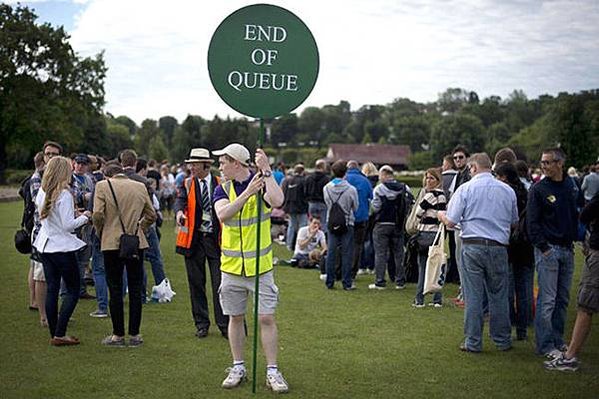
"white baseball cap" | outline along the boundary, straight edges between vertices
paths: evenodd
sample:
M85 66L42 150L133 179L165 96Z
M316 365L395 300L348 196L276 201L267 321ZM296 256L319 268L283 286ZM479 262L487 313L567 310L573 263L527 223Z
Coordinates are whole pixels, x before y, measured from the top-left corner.
M212 155L218 156L227 155L234 159L238 161L245 166L247 166L249 162L250 158L250 153L248 149L244 146L237 143L233 143L220 150L212 151Z

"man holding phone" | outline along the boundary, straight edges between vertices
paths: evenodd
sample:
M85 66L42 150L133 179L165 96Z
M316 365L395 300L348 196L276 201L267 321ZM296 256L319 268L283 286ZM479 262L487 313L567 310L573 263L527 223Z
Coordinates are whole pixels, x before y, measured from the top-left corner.
M206 273L205 264L207 259L210 272L215 321L223 337L228 339L228 317L223 314L218 295L218 289L221 283L221 255L219 243L220 225L212 204L214 191L219 184L219 179L210 173L211 166L214 161L210 158L210 152L203 148L194 148L185 162L191 169L191 176L184 181L177 189L177 197L174 206L178 231L176 246L176 252L184 256L189 286L193 317L196 328L196 337L205 338L208 334L210 323L206 293Z

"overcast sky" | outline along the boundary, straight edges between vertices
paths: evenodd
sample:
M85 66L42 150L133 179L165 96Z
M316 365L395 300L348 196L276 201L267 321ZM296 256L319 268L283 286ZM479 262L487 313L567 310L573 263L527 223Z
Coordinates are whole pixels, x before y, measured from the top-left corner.
M347 100L354 110L365 104L386 104L398 97L406 97L419 102L434 101L447 87L459 87L476 91L481 99L490 95L505 97L515 89L522 89L531 99L545 93L554 95L562 91L574 92L599 87L599 1L471 0L371 0L353 1L298 0L269 2L288 9L301 18L312 31L320 51L320 75L312 93L298 111L307 106L321 106ZM237 9L256 2L243 1L139 0L40 0L21 2L36 9L41 21L63 26L72 35L71 44L80 55L89 56L104 50L108 73L105 86L107 103L105 110L115 115L127 115L139 123L144 119L171 115L181 121L190 113L211 119L216 113L220 116L240 116L222 101L211 86L206 63L208 46L213 32L224 18Z

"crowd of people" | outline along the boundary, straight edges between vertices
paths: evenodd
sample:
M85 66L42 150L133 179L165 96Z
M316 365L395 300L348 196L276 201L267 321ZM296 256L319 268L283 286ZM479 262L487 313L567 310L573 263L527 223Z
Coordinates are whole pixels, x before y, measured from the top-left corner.
M498 350L506 351L512 348L512 327L517 340L527 340L529 326L534 322L536 353L546 357L546 369L577 370L578 354L590 330L592 314L599 312L599 161L583 176L565 168L566 158L561 148L544 149L538 170L534 171L509 148L498 150L493 163L486 153L470 154L464 146L458 146L442 160L442 167L426 169L419 193L397 179L392 166L341 160L330 164L318 159L311 174L299 163L287 174L282 163L273 169L264 151L257 149L253 163L246 147L235 143L216 151L200 148L191 149L189 158L177 166L139 158L133 150L122 150L117 159L108 161L84 153L65 158L61 144L48 141L34 159L36 171L21 187L26 206L22 223L31 230L30 307L39 311L41 325L49 327L51 346L79 345L79 338L67 335L68 322L79 300L97 300L97 309L89 316L112 319L113 331L100 342L106 346L139 346L144 343L140 332L142 304L149 299L144 260L150 263L156 287L167 282L160 246L160 227L163 217L174 217L177 228L176 252L184 257L189 287L192 318L198 339L209 335L210 321L206 287L206 262L210 275L214 318L221 335L228 340L234 362L221 386L232 389L247 378L244 354L246 301L254 290L254 276L260 274L259 321L263 348L267 362L266 385L276 392L286 392L289 388L277 365L277 328L274 316L279 292L273 273L271 218L278 210L288 216L285 243L292 253L291 266L318 269L326 288L333 290L339 280L344 291L355 291L357 276L373 276L368 290L405 289L408 281L417 282L413 308L426 307L424 285L429 249L440 234L449 238L449 259L444 280L460 283L460 294L453 301L464 309L464 340L459 348L465 352L481 353L484 319L488 316L490 335ZM585 264L577 295L577 318L569 346L563 338L574 265L574 241L585 241ZM440 290L433 294L429 306L441 309L446 302ZM129 322L126 334L122 299L129 294ZM533 287L536 267L538 283L537 310L533 318ZM96 296L87 293L88 275L94 282ZM406 220L416 219L415 231L406 232ZM215 173L213 157L218 157L219 173Z

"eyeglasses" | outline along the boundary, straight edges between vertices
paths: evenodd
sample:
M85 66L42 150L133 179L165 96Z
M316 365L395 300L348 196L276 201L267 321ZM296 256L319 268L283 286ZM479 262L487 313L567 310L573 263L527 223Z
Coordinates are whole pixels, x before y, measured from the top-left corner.
M557 160L541 160L540 163L541 165L545 165L546 166L552 164L550 163L555 163L559 161Z
M454 161L455 160L463 159L466 157L463 155L455 155L457 156L453 156Z

